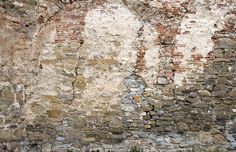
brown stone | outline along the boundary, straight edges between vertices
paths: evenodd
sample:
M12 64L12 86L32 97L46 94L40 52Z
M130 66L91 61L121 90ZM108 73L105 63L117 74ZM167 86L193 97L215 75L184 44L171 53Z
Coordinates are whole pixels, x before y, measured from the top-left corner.
M88 138L85 137L81 139L82 141L87 142L92 142L96 141L96 138L94 137L86 137Z
M236 88L233 88L231 92L228 94L231 96L236 97Z
M152 120L148 122L149 125L154 126L155 126L156 122L153 120Z
M144 125L145 130L146 129L150 129L151 127L151 125Z
M227 144L227 140L224 136L220 134L217 134L213 136L214 140L215 143L220 144Z
M113 64L117 64L119 62L117 60L111 59L103 59L99 62L101 62L101 64L109 64L107 65Z
M217 146L213 145L208 147L207 146L206 152L217 152Z
M214 140L214 139L211 134L210 132L206 132L200 131L199 134L199 140L204 143L208 143L208 144L213 142Z
M134 96L133 99L135 102L141 102L142 101L142 97L140 96Z
M57 109L50 109L52 110L47 110L46 112L49 118L59 119L61 117L62 113L62 111Z
M57 96L49 95L45 95L41 97L46 101L49 101L51 103L59 103L59 100Z
M86 88L87 83L86 82L86 78L82 75L78 75L80 76L77 76L76 80L74 85L75 85L76 88L83 90Z
M35 103L31 105L31 111L35 114L39 115L43 113L45 111L45 107L44 107L41 105Z
M0 101L2 101L8 105L11 105L9 104L13 103L14 99L14 94L11 88L12 87L4 87L2 91L2 96L1 94L2 98L1 100L0 98Z
M78 116L75 117L73 121L76 128L81 128L85 126L85 121L83 117L82 119L82 117L78 115Z
M177 125L177 129L181 132L189 130L189 126L185 123L178 123Z

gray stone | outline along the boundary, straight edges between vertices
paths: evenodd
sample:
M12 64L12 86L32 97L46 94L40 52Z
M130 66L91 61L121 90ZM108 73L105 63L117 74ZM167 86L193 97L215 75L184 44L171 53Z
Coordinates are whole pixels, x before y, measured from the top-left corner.
M212 94L212 96L216 97L220 97L226 95L226 91L213 91Z
M177 124L177 127L178 131L182 132L190 130L189 129L188 124L184 123L181 123L181 122Z
M167 77L163 76L162 77L158 77L157 80L157 84L165 85L169 83L168 82Z

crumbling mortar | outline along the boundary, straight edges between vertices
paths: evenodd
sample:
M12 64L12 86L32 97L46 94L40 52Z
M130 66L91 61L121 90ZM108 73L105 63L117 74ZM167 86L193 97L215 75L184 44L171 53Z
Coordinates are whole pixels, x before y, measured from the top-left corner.
M78 75L78 71L77 71L79 67L78 68L80 60L79 58L76 66L74 70L74 76L75 74L74 81L72 83L72 98L71 102L73 102L76 97L75 92L75 85L76 79ZM84 42L80 42L80 46L77 48L75 49L78 50L78 53L81 47L82 47Z

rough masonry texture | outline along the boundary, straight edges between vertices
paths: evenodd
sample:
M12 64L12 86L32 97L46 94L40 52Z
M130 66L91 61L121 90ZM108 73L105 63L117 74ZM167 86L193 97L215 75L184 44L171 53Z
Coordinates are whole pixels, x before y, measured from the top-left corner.
M0 0L0 152L127 152L131 151L156 152L231 152L236 151L236 8L236 0Z

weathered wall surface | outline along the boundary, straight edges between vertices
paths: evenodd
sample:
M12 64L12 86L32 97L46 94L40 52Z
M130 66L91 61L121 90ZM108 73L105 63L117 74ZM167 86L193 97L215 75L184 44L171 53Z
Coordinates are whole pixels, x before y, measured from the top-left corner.
M167 151L202 151L217 152L236 151L236 37L235 33L236 11L236 2L232 0L0 0L0 7L0 110L0 151L28 152L111 151L129 151L134 149L146 152Z

